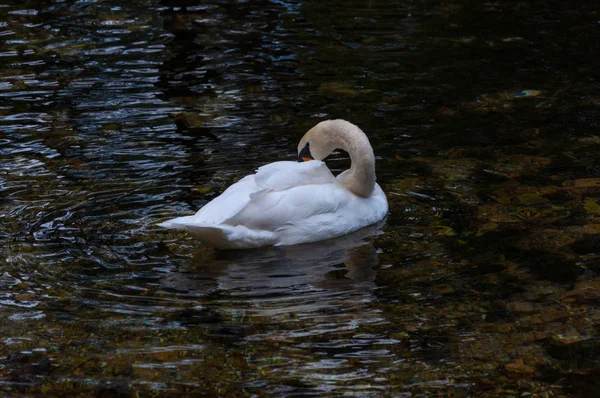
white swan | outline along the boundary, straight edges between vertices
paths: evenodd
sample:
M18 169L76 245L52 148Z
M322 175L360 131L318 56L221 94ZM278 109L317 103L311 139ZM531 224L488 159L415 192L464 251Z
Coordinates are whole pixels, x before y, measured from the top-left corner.
M298 162L288 161L279 161L260 167L255 174L249 175L232 185L219 196L207 204L194 215L172 219L158 225L163 227L185 230L209 246L224 249L240 249L274 245L290 245L325 240L349 233L382 220L389 210L385 194L375 181L375 158L368 138L356 125L341 119L320 122L303 136L298 146ZM352 162L351 168L334 177L322 160L336 149L342 149L349 153Z

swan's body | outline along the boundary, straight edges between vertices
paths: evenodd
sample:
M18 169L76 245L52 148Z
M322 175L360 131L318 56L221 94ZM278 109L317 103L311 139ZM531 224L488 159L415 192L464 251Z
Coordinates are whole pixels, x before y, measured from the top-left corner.
M239 249L275 245L290 245L325 240L349 233L382 220L388 212L388 204L384 193L375 182L375 168L373 152L366 136L359 128L343 120L320 122L301 139L298 154L322 159L338 147L349 152L352 160L352 168L335 177L321 160L312 160L301 163L289 161L276 162L260 167L255 174L249 175L234 184L192 216L176 218L159 224L164 227L185 230L208 245L225 249Z

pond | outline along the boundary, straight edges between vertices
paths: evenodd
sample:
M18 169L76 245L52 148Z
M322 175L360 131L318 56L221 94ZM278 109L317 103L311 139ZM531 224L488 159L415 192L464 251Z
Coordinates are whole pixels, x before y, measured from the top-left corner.
M600 6L543 2L399 1L167 1L61 0L16 2L0 1L0 236L0 392L10 396L374 396L594 396L600 385L600 79ZM230 185L263 164L295 158L298 139L317 122L340 117L359 125L368 135L376 153L378 181L389 199L390 212L384 223L332 241L304 245L236 251L215 251L182 232L161 229L157 224L169 218L192 214ZM326 161L335 174L349 167L349 158L340 151Z

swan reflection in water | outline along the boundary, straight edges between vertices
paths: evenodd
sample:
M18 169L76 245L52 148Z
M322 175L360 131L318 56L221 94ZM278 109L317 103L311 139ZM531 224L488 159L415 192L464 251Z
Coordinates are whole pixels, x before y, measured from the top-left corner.
M311 312L338 306L346 307L357 300L342 301L350 296L363 301L375 287L376 266L378 262L377 252L372 243L366 239L380 233L380 223L341 237L325 241L291 246L282 246L240 251L216 251L210 259L195 259L203 264L194 266L194 272L184 273L177 273L161 280L162 287L171 290L176 290L188 297L194 296L202 301L201 297L217 298L224 310L234 304L240 310L245 310L259 316L283 314L293 312ZM213 299L211 305L217 304Z
M389 322L373 303L378 255L369 238L380 233L378 224L335 239L315 243L240 251L217 252L207 261L198 255L195 261L202 262L193 272L176 274L161 281L164 288L196 303L189 311L174 313L171 319L179 325L202 331L202 340L213 350L238 350L250 363L247 373L255 376L259 385L272 383L274 396L281 381L294 379L305 387L298 390L300 395L338 388L350 388L343 383L364 381L370 385L361 385L360 392L381 387L372 385L376 373L365 368L357 369L356 358L364 358L369 367L393 368L394 356L386 346L397 343L373 332L378 327L382 327Z

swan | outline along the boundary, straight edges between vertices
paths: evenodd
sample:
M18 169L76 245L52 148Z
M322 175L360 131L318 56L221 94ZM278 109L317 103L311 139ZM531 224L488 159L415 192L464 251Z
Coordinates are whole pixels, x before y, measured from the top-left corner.
M256 172L241 179L199 210L195 215L175 218L161 223L161 227L184 230L207 245L220 249L242 249L269 246L291 245L325 240L347 234L382 220L388 212L388 204L384 192L376 182L374 153L367 136L359 127L344 119L321 121L304 135L298 145L298 161L278 161L259 167ZM336 149L342 149L349 153L352 167L335 177L322 160Z

